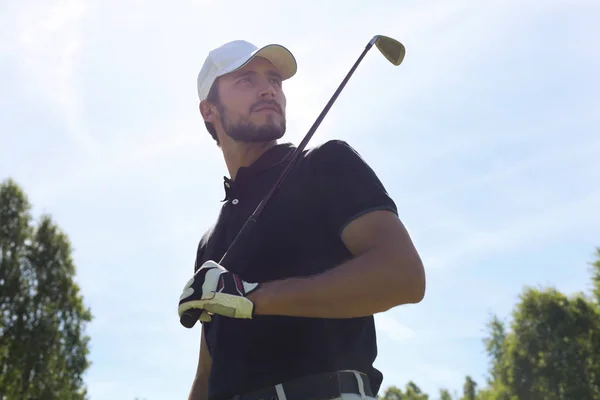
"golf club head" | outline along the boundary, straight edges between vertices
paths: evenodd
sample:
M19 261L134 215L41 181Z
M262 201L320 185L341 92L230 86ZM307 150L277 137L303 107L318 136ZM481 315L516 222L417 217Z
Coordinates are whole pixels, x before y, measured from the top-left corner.
M405 54L405 48L403 44L393 38L381 35L376 35L373 39L376 46L388 61L397 66L401 64L404 58Z

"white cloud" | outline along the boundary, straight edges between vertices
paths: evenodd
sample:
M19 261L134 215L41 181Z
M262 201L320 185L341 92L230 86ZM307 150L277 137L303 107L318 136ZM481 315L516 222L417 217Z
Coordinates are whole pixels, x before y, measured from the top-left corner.
M66 124L66 132L77 144L82 149L90 150L94 146L94 141L87 129L81 115L80 95L73 79L78 67L78 55L83 45L82 34L84 19L87 13L87 2L78 0L56 0L49 3L38 3L34 6L20 3L20 8L13 9L10 17L4 19L12 29L11 36L15 40L0 47L4 52L8 52L19 68L23 83L33 103L43 99L43 107L47 107L61 114Z
M404 342L409 340L415 338L416 334L414 330L398 322L396 319L389 315L383 313L375 315L377 331L382 332L389 336L391 339Z
M422 376L427 376L427 379L436 383L440 387L451 388L456 387L456 382L460 381L465 379L465 377L461 372L444 365L428 364L419 367L418 373Z
M424 261L429 269L434 269L461 265L470 259L485 257L490 257L499 252L514 252L524 246L531 248L543 245L544 241L556 235L567 234L587 227L596 226L600 221L600 217L595 211L600 203L600 192L596 191L572 201L559 205L547 207L543 207L527 216L511 219L498 229L488 230L472 230L467 234L459 235L451 240L440 250L425 253Z

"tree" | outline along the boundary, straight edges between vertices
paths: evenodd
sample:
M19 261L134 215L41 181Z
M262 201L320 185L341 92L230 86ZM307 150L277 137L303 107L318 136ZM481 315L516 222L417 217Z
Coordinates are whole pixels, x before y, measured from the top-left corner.
M381 400L429 400L429 396L422 391L413 381L409 381L405 387L405 391L395 386L388 387L384 393L383 397L380 397Z
M380 400L403 400L404 398L404 394L402 390L396 386L389 386L385 391L383 396L378 396Z
M0 184L0 398L5 400L22 399L49 399L82 400L88 396L82 377L90 364L87 358L89 339L84 333L85 325L93 319L90 310L84 306L79 287L74 281L75 267L71 257L71 246L67 237L53 221L49 215L42 215L37 226L32 225L31 206L25 194L13 180L9 179Z
M449 391L450 390L444 389L440 389L440 400L452 400L452 397Z
M592 264L592 286L591 297L581 293L568 296L553 288L524 288L519 300L512 313L512 321L509 326L494 314L488 323L488 336L483 340L490 360L489 374L486 387L478 390L476 382L468 375L465 380L461 400L561 400L565 399L592 400L600 399L600 248L595 248L595 260ZM428 399L413 383L409 382L405 391L393 386L386 393L385 400ZM440 389L440 400L452 400L450 392L446 389ZM455 392L454 398L460 398Z
M428 400L429 396L422 391L413 381L409 381L405 388L406 392L405 397L406 395L406 400Z
M491 361L489 387L480 393L481 399L507 400L520 399L540 400L567 399L591 400L600 398L600 308L598 303L579 293L569 297L552 288L541 289L525 288L513 313L513 319L510 332L506 332L504 325L495 315L489 325L489 335L485 342ZM600 252L599 259L594 265L600 264Z
M600 304L600 247L595 249L595 254L596 260L591 263L592 269L592 286L593 284L592 292L595 297L596 302Z
M466 376L465 382L463 386L463 396L460 400L476 400L476 388L477 384L470 376Z

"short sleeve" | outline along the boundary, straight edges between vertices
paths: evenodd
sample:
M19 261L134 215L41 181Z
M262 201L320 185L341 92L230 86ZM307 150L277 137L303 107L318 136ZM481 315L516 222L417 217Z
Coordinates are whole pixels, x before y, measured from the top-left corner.
M202 236L197 247L196 256L194 264L194 275L199 268L203 265L203 263L207 261L205 255L206 251L205 251L211 230L207 230Z
M356 218L372 211L381 210L388 210L398 215L397 206L374 171L352 147L344 141L338 140L331 140L312 150L310 165L311 165L311 179L314 185L314 197L321 214L329 227L339 235L350 222Z
M203 263L203 252L204 248L200 245L199 245L197 250L196 257L194 263L194 269L193 273L195 274L200 267Z

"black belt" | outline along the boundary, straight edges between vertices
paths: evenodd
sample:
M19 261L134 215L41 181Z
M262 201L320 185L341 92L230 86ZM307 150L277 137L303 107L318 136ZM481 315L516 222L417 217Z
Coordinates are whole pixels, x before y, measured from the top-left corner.
M337 372L318 374L287 381L281 384L285 398L280 398L278 394L276 386L272 386L245 394L235 396L230 400L324 400L338 398L344 393L361 394L356 375L351 371L341 371ZM364 373L359 373L365 395L373 397L368 377Z

